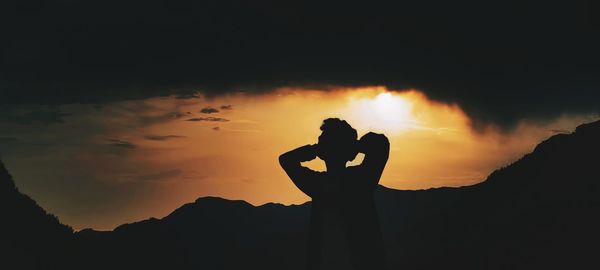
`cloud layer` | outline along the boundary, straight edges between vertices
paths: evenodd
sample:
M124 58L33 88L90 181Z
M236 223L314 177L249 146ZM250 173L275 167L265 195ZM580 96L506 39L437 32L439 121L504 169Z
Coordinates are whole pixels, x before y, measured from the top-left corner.
M600 106L599 51L599 21L591 1L545 2L540 6L519 1L415 1L404 3L329 1L325 3L318 1L204 1L180 3L152 0L140 5L135 1L103 2L46 1L42 3L17 1L3 1L2 23L11 27L2 32L7 42L0 43L0 104L42 104L95 103L169 95L176 95L183 99L197 97L196 91L216 95L237 91L257 92L285 86L323 88L380 85L395 89L418 88L434 99L457 103L479 122L493 122L507 126L522 118L548 118L562 113L599 112Z

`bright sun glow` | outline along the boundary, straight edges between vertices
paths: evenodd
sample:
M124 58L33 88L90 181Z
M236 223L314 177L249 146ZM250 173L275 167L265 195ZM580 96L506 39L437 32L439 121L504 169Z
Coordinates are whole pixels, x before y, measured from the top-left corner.
M355 117L359 125L375 130L389 132L396 132L408 129L417 123L412 114L412 102L404 98L399 94L388 92L382 92L373 97L363 97L350 101L350 110Z

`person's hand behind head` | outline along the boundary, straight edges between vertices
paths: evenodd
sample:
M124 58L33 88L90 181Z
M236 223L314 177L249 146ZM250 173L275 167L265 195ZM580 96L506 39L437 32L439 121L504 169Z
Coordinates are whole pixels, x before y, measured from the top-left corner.
M379 141L388 141L387 137L383 134L375 133L373 132L369 132L361 137L358 142L357 145L358 150L360 153L364 153L374 146Z

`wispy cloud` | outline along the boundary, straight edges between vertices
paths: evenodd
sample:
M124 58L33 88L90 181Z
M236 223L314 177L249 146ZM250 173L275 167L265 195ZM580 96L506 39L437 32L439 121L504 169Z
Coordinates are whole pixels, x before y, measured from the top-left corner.
M106 144L113 147L115 147L127 149L133 149L137 148L137 145L127 141L116 139L108 139L109 143Z
M147 135L144 137L146 140L159 141L164 141L172 139L183 138L187 137L186 136L178 135Z
M196 118L192 118L185 120L188 121L198 122L200 121L217 122L227 122L231 120L229 120L224 118L216 117L200 117Z
M223 105L219 107L221 108L219 109L224 110L231 110L233 109L233 105Z
M218 109L211 107L205 107L200 110L201 113L207 114L218 113L219 111Z
M193 93L186 93L180 94L175 96L175 98L180 99L190 99L199 98L202 96L197 92Z
M169 113L168 114L169 118L179 118L185 115L185 113L179 112L171 112ZM190 114L189 112L186 114Z

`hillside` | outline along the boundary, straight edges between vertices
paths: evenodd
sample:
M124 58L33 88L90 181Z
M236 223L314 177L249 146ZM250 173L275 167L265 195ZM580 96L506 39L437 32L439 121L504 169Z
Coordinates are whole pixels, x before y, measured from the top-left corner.
M596 247L600 239L598 229L600 225L595 216L600 211L600 174L598 170L600 147L600 121L579 126L574 133L556 135L539 144L534 151L512 164L494 172L482 183L468 187L405 191L379 187L375 193L391 269L594 269L600 266L595 259ZM76 268L93 269L304 269L306 233L310 203L290 206L270 204L255 207L243 201L233 201L212 197L205 197L183 206L161 219L150 219L120 226L111 232L100 232L88 229L75 234L77 248L71 259ZM2 193L7 191L26 203L14 204L10 216L26 227L10 227L18 235L28 235L27 242L19 242L17 237L11 239L15 248L30 245L35 237L23 232L42 232L69 239L70 229L46 214L34 202L17 192L12 183L3 180L10 178L2 166ZM33 213L45 222L31 223L28 218L18 215L22 213ZM50 246L70 242L54 238L44 238Z
M73 230L69 227L60 223L56 217L48 213L37 204L34 200L23 194L16 188L12 178L2 163L0 161L0 211L3 217L0 223L0 231L2 235L0 243L0 250L2 250L2 258L0 265L14 267L9 269L57 269L66 267L64 255L70 253L73 240Z

